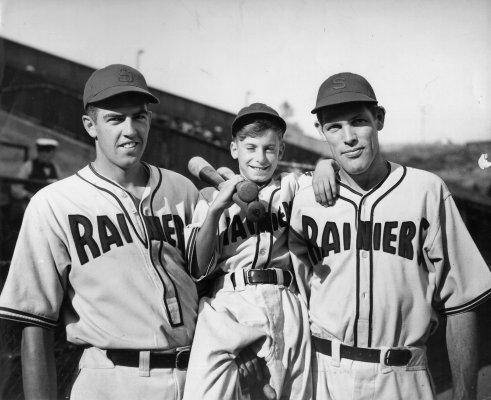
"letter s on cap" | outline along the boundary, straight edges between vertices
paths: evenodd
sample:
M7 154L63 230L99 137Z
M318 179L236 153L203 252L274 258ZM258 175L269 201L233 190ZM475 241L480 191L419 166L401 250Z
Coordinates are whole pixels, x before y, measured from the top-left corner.
M333 80L333 89L338 90L346 88L346 78L344 77L339 77Z

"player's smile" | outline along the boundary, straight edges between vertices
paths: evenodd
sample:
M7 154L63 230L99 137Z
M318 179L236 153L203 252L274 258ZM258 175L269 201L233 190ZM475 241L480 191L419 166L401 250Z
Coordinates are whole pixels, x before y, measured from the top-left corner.
M256 166L250 165L249 167L259 172L263 171L261 172L267 171L270 167L271 166L266 166L264 167L260 166Z
M141 143L137 141L126 141L126 142L119 144L118 148L119 147L121 147L125 149L134 149Z
M356 148L347 150L342 152L342 154L349 158L356 158L358 157L362 154L364 147L358 147Z

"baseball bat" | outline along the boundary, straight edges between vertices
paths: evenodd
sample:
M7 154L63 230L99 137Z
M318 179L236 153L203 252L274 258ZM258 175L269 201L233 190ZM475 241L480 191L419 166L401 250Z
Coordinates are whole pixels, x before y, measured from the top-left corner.
M223 177L228 180L228 179L232 178L235 174L230 168L226 167L219 167L218 169L217 167L217 172Z
M191 174L202 181L210 185L218 188L221 183L225 182L225 179L205 160L201 157L195 156L190 159L188 163L188 169Z
M228 179L235 175L228 167L220 167L217 171L205 160L201 157L195 156L188 161L188 169L191 174L209 185L219 188L220 184L225 181L223 177L224 175ZM259 189L256 183L249 181L241 181L236 186L236 190L239 198L246 203L249 203L258 198Z
M236 190L239 198L246 203L249 203L257 199L259 193L259 189L258 185L253 182L249 181L241 181L236 186ZM235 175L235 174L230 168L226 167L220 167L216 169L220 175L226 179L229 179Z

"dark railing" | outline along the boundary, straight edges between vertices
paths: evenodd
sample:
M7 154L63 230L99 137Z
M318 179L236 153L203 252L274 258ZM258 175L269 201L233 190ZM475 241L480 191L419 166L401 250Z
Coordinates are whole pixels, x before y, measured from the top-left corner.
M22 151L23 155L23 161L27 161L29 156L29 150L28 146L16 143L8 142L9 141L0 140L0 146L1 146L18 149Z

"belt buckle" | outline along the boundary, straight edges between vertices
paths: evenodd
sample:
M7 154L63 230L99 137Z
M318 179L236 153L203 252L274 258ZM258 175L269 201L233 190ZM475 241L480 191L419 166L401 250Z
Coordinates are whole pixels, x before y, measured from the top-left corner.
M293 273L289 270L282 270L283 272L283 285L287 287L291 285L293 281Z
M175 368L181 370L186 370L189 362L190 355L190 351L191 350L187 349L185 350L181 350L176 353Z
M386 353L384 360L385 365L390 366L404 366L408 364L411 359L412 355L411 351L406 349L389 349Z
M253 269L252 269L245 271L246 273L245 278L245 282L248 284L257 284L261 283L261 278L257 275L259 275L259 272L255 273L257 272Z

